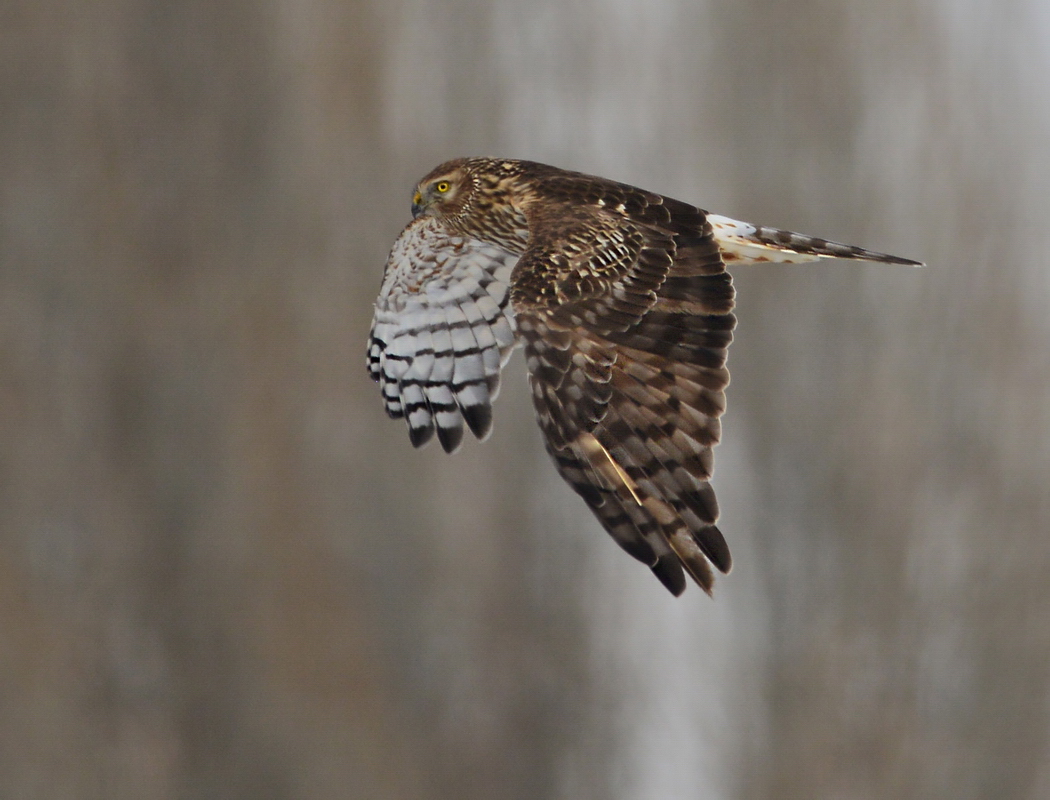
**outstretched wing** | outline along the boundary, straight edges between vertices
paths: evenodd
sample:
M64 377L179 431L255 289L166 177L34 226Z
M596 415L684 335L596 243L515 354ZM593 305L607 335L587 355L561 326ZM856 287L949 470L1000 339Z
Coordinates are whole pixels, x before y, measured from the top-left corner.
M427 216L411 221L395 243L387 263L369 338L367 361L371 377L380 383L388 416L407 418L411 443L419 448L436 433L444 451L454 452L462 441L463 421L480 440L485 438L491 430L491 403L498 393L500 372L515 343L514 320L509 304L510 276L517 257L498 246L448 232L435 217Z
M728 548L716 525L719 510L709 483L729 376L724 364L735 324L734 291L705 213L689 205L600 179L571 176L542 183L549 202L537 204L529 219L531 242L513 272L512 303L525 348L534 402L548 448L562 477L581 495L613 538L630 554L648 564L667 588L677 596L686 588L682 567L709 593L713 583L711 565L726 573L732 564Z

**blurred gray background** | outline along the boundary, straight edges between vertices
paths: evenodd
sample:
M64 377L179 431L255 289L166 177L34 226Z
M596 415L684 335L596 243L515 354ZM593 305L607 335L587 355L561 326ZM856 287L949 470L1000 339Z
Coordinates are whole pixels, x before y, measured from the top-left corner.
M1050 7L1042 0L797 0L456 0L286 1L11 0L0 7L0 790L2 798L986 798L1050 797ZM520 355L510 365L491 440L448 457L435 446L413 452L403 423L388 421L363 366L364 344L387 250L408 217L411 186L438 161L468 153L530 158L637 184L737 218L799 230L927 261L927 269L833 263L736 269L740 326L729 358L734 377L715 481L737 567L710 599L694 588L677 601L609 539L549 465L531 414Z

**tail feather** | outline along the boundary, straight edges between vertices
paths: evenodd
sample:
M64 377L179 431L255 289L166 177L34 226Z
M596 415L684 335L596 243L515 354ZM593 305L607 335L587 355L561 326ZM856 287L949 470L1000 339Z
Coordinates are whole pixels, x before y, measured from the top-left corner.
M715 238L722 252L723 259L727 264L786 263L802 263L827 258L833 258L915 266L924 266L921 262L890 255L775 228L758 226L719 215L709 214L708 219L713 228Z

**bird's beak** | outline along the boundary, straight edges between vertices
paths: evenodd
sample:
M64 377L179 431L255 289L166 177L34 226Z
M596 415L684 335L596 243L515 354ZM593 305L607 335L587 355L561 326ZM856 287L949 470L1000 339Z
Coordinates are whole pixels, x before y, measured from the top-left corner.
M413 218L419 217L423 210L422 198L421 193L417 191L413 196L413 200L411 209Z

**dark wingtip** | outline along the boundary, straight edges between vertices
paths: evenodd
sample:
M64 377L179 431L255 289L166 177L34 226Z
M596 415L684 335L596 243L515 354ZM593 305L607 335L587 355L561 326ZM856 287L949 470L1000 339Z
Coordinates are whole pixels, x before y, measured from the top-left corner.
M654 574L667 589L677 598L684 592L687 585L681 563L675 555L664 555L650 568Z
M732 568L732 559L730 551L722 533L716 526L710 525L692 533L694 539L704 554L721 573L728 574Z
M434 434L434 425L432 421L428 424L421 427L409 427L409 436L411 444L417 449L428 443Z
M492 414L491 407L487 404L466 406L461 409L462 413L467 425L471 431L479 440L483 440L490 434L492 426Z
M437 426L437 433L438 439L443 449L447 453L452 453L456 451L462 443L463 435L463 429L461 425L457 425L453 427L449 427Z

